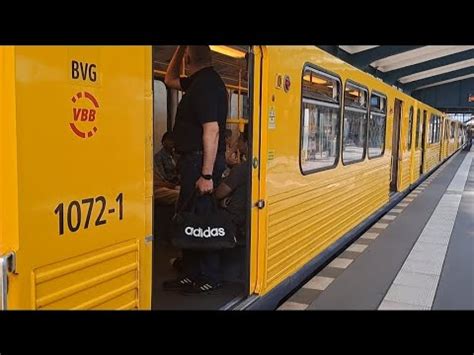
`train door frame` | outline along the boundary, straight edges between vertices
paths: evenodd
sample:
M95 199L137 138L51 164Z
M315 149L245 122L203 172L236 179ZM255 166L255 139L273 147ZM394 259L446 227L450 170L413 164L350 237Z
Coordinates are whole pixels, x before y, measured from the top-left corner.
M255 166L254 162L254 158L259 151L258 147L254 147L254 134L260 135L259 131L254 132L255 118L254 114L255 106L255 102L254 98L255 92L259 92L258 88L255 88L255 64L256 66L254 47L249 45L248 52L248 90L249 108L247 128L248 150L248 164L251 164L248 170L248 182L247 197L248 195L246 210L247 219L245 228L246 234L246 245L244 265L243 271L245 276L244 285L244 296L248 296L250 293L252 288L251 283L252 278L251 271L252 249L252 206L252 192L254 184L258 187L258 181L254 181L252 171ZM259 62L257 66L261 66Z
M443 142L444 136L444 118L442 117L440 117L440 125L439 130L440 130L439 134L440 134L439 148L438 161L442 161Z
M401 126L403 114L403 101L395 98L394 105L393 125L392 136L392 153L391 176L390 189L393 193L397 191L398 179L399 164L400 152L400 144Z
M423 109L422 120L422 134L421 141L421 163L419 169L420 167L420 175L424 174L423 173L426 148L426 128L427 114L427 110Z
M248 282L246 291L249 296L259 291L261 276L261 257L262 241L261 237L264 233L264 224L266 183L266 164L267 160L266 149L266 131L263 125L263 120L266 102L265 93L269 86L265 84L266 76L266 67L268 59L268 54L266 46L251 46L249 54L249 92L251 112L250 114L251 120L249 124L249 157L251 157L251 167L249 170L249 178L251 183L249 190L247 241L248 245L247 250L247 259L246 263L247 267Z
M445 144L445 133L446 129L445 125L446 123L446 119L445 117L441 117L440 132L440 139L439 158L439 162L443 161L444 157L443 150L444 152Z
M255 59L254 46L248 46L247 52L248 56L248 98L249 102L248 107L248 120L247 124L248 144L248 164L251 164L248 177L248 202L245 212L248 216L245 228L246 236L245 256L241 259L243 276L242 279L242 295L234 298L229 298L226 302L220 309L228 309L232 307L250 294L252 287L251 264L252 249L252 207L252 191L254 183L258 185L258 181L254 181L252 174L252 166L255 167L254 158L259 151L258 146L254 148L254 134L260 134L255 128L255 116L254 112L258 112L258 108L254 108L256 100L254 92L260 90L255 86L255 82L260 83L255 78L255 74L262 63L255 63ZM166 130L171 131L174 125L174 120L181 93L177 90L166 88L167 117ZM157 282L152 274L152 293L155 288L154 283ZM153 306L156 295L152 294L151 297ZM164 81L153 76L152 83L156 80ZM154 145L161 143L154 141ZM155 138L155 132L153 130L153 137ZM153 265L157 260L152 260ZM154 217L152 222L156 223ZM155 227L152 232L155 234ZM155 105L153 105L153 110L155 109ZM154 130L156 126L152 125Z

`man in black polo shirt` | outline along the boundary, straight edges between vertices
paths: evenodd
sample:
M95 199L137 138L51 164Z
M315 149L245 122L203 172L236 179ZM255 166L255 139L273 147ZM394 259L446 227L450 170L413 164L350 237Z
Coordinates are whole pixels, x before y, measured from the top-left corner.
M210 48L206 46L179 46L176 51L169 65L165 78L165 84L170 88L181 90L185 92L178 106L173 133L175 140L175 148L180 157L177 166L181 179L181 188L177 208L179 209L189 200L196 188L200 194L210 194L220 182L225 166L225 128L228 109L228 102L227 91L224 83L212 66ZM188 292L205 292L221 287L220 255L214 251L205 251L183 250L183 274L177 279L164 282L163 287L169 290L176 289ZM197 211L207 209L210 202L207 198L197 199ZM187 77L179 77L183 56L185 57L186 65L191 75Z

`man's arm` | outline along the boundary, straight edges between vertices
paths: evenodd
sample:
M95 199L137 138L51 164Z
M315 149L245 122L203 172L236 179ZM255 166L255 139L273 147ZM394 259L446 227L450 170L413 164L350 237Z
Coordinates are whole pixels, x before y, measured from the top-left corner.
M214 122L203 123L203 136L204 156L203 160L202 173L206 175L208 174L212 174L218 147L219 135L219 128L218 123L214 121Z
M203 145L204 149L203 156L202 174L207 175L212 175L216 156L218 147L219 135L219 127L217 122L213 121L214 122L207 122L203 124ZM207 180L201 177L196 181L196 186L201 193L208 193L212 192L213 188L213 180Z
M182 62L183 57L185 52L186 46L178 46L168 67L165 77L165 83L167 87L178 90L182 90L180 82L180 70Z
M228 177L223 181L218 186L215 191L215 196L218 200L222 200L232 194L238 187L243 185L248 184L248 171L246 163L237 165L232 168Z

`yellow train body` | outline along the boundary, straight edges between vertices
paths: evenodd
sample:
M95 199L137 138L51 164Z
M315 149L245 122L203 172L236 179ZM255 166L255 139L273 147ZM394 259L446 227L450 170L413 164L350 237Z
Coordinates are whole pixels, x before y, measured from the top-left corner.
M0 47L0 128L0 171L0 254L15 251L17 268L9 276L8 309L148 309L151 305L151 295L152 173L153 133L152 52L150 47ZM398 149L396 191L403 191L459 148L458 137L448 143L442 134L439 142L428 143L430 117L443 114L313 46L256 46L252 49L255 65L250 91L253 96L252 139L254 167L252 173L249 295L263 296L281 284L343 236L389 202L393 150ZM300 144L303 70L309 64L337 77L343 86L348 80L387 97L387 108L383 155L344 165L339 157L335 167L309 174L302 174L300 163ZM395 98L401 101L399 144L392 148ZM288 77L290 84L287 90L275 83L279 76ZM265 201L265 208L255 207L259 201ZM339 138L338 151L343 147Z
M129 309L150 307L151 249L144 239L151 234L151 201L152 197L151 134L152 97L151 82L151 49L145 47L0 47L1 93L1 199L1 226L0 253L16 252L16 270L9 278L8 309Z

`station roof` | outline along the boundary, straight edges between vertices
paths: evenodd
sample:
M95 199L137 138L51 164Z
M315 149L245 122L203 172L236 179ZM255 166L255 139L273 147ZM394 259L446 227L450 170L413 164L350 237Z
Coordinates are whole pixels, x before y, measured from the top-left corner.
M329 52L336 55L347 62L384 80L387 84L394 85L409 93L413 91L470 78L474 78L474 46L442 46L398 45L394 46L388 45L341 45L339 46L319 46Z
M404 92L446 112L453 112L474 113L474 46L444 45L349 45L318 46L352 65L381 79L388 84L396 87Z

